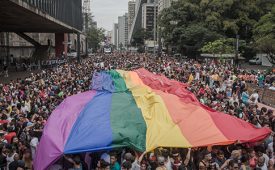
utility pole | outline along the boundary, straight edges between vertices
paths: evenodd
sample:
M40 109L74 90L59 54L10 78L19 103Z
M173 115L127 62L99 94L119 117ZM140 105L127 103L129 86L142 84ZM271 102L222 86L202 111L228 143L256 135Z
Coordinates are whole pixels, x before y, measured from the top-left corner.
M10 36L9 32L6 32L6 36L7 50L6 62L7 66L9 64L10 50L10 41L9 43Z
M154 54L154 57L156 57L156 48L155 50L156 46L156 32L157 26L156 22L157 18L156 9L156 4L157 0L154 0L154 28L153 32L154 36L154 50L153 48L154 52L153 50Z
M237 33L236 38L236 50L235 63L238 68L238 63L239 49L239 39L240 37Z

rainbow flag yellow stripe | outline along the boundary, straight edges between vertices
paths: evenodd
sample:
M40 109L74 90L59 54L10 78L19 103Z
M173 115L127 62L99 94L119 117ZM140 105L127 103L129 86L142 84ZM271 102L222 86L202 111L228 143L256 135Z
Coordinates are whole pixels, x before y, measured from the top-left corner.
M70 154L114 149L124 147L129 147L139 151L150 151L158 147L174 147L181 148L198 147L216 145L225 145L237 142L255 142L266 138L271 133L270 129L266 128L257 129L252 125L244 121L226 114L217 112L201 104L192 93L186 89L187 85L174 80L170 80L161 75L156 75L144 69L140 69L132 71L114 70L104 72L94 73L90 91L69 97L62 102L51 115L44 129L35 160L35 169L41 170L45 169L64 154Z

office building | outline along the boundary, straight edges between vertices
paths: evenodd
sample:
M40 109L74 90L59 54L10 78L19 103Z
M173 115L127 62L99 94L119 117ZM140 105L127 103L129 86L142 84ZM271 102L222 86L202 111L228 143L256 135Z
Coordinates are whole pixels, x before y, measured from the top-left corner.
M134 33L140 29L141 29L142 23L141 24L142 20L142 5L148 1L146 0L136 0L135 3L135 16L130 29L129 28L128 42L131 42L133 37Z
M121 16L118 17L118 47L121 48L126 48L128 45L128 13L125 13L125 15Z
M142 6L142 28L146 30L146 31L149 35L149 40L153 40L154 38L154 29L158 11L158 7L156 2L155 4L153 0L148 0L146 4L145 2Z
M134 21L135 16L136 2L134 0L130 0L128 3L128 33L131 29L132 25Z
M112 33L112 41L111 39L113 46L114 44L115 48L118 48L118 43L119 45L118 40L118 23L114 23Z

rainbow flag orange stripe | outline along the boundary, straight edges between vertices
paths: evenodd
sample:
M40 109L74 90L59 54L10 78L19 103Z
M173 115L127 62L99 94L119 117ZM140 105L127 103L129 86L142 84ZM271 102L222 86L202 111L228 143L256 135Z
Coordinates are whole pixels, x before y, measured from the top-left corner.
M217 112L199 103L195 96L186 89L186 85L174 80L170 80L163 76L151 73L144 69L140 69L133 71L113 70L94 74L90 91L67 98L52 114L45 127L41 141L39 145L35 162L35 168L40 170L45 169L63 154L70 154L103 150L107 150L124 147L130 147L139 151L150 151L158 147L173 147L182 148L197 147L213 145L225 145L237 142L253 142L261 140L270 135L271 131L266 128L258 129L246 122L226 114Z

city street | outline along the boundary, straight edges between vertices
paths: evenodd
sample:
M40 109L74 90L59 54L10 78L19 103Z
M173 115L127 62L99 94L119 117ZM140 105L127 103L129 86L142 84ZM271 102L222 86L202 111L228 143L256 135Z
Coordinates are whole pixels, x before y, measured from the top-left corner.
M84 0L0 0L0 170L275 170L275 0L270 0L217 0Z

